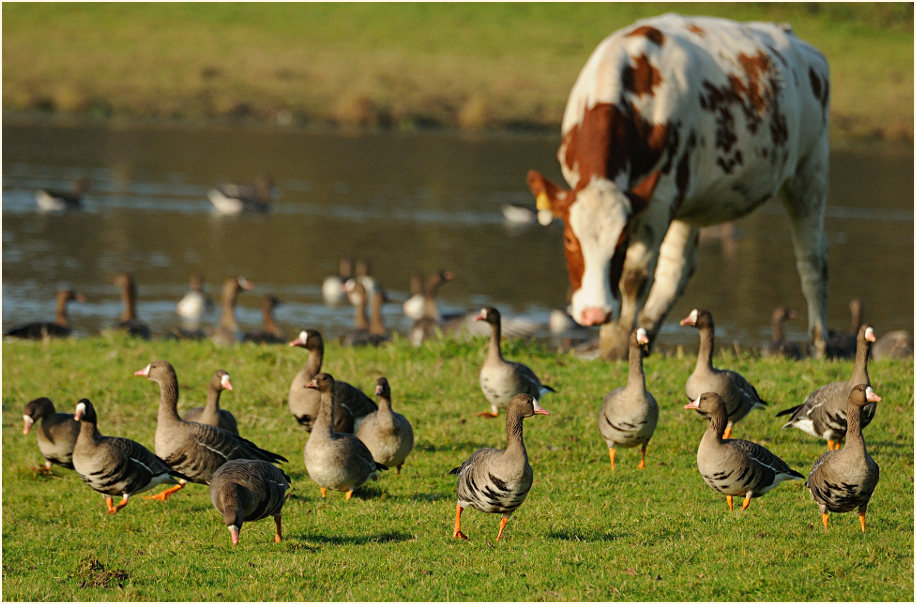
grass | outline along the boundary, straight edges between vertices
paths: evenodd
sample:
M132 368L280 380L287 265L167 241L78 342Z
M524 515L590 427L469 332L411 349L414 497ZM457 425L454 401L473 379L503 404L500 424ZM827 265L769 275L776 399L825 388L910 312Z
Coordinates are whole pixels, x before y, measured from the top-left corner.
M816 45L827 56L832 68L832 123L835 136L913 141L913 7L911 3L697 3L616 3L612 5L553 3L395 3L300 4L228 3L8 3L3 5L3 114L34 110L64 115L140 118L246 120L286 124L330 124L411 128L435 125L468 128L558 128L570 87L591 52L604 37L636 20L669 11L791 23L798 35Z
M612 473L595 418L604 394L625 381L626 364L577 360L534 343L504 342L504 355L526 362L559 391L541 400L552 415L526 420L526 442L535 474L534 487L497 544L498 517L467 510L462 521L470 542L452 541L456 479L446 474L480 446L504 446L504 421L474 417L488 407L476 381L485 341L433 343L417 351L402 340L381 349L347 349L328 343L325 370L368 391L379 374L391 381L394 408L412 420L417 441L400 477L390 472L358 491L349 503L338 492L323 501L305 471L301 454L306 438L284 404L289 382L306 358L302 350L282 346L217 349L208 342L141 342L109 334L81 341L3 343L3 600L770 600L913 600L913 361L883 361L870 364L873 386L884 399L865 435L870 453L881 466L881 479L869 508L867 534L861 534L855 514L833 514L829 534L822 528L817 508L800 482L785 483L744 510L729 513L723 497L706 487L695 468L695 451L706 425L694 412L685 411L683 385L694 364L693 356L646 359L647 382L661 406L659 425L648 451L647 470L637 470L638 449L620 450L617 470ZM235 391L224 393L222 404L237 415L242 435L289 458L294 491L284 510L285 542L274 545L271 520L245 524L236 548L202 485L190 485L165 504L136 497L116 516L105 515L103 500L73 473L56 468L50 478L31 471L41 461L33 436L22 436L20 414L27 400L47 394L66 412L84 395L96 404L102 433L130 437L152 448L159 389L131 373L157 358L171 360L179 374L182 410L203 403L208 377L220 366L230 371ZM782 430L774 412L800 402L817 385L848 376L852 362L807 361L800 363L723 353L715 361L749 377L772 406L738 424L735 435L763 442L804 475L826 446L796 430Z

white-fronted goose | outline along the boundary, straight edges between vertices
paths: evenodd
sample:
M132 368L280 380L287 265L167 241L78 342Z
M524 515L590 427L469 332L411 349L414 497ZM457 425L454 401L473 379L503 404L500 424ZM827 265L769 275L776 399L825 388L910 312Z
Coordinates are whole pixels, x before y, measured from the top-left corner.
M132 336L148 340L150 337L150 329L145 323L138 319L136 309L137 290L135 281L131 274L125 272L121 272L115 275L114 283L120 290L121 298L124 309L119 318L118 329L125 331Z
M743 509L747 509L752 499L763 495L783 481L789 479L803 479L803 475L790 468L785 462L761 445L741 439L724 439L723 434L728 421L725 403L721 396L714 392L706 392L693 401L685 405L684 409L694 409L711 420L703 436L697 452L697 465L701 475L708 486L726 496L729 509L733 510L733 496L744 496Z
M403 314L409 319L416 320L422 318L425 304L425 300L422 273L415 272L410 275L409 297L402 305Z
M28 339L42 339L54 337L68 337L71 333L70 323L67 312L67 306L70 301L85 302L87 298L73 290L67 290L59 290L56 295L56 313L54 322L32 322L15 326L8 330L4 335L10 337Z
M369 327L369 344L376 346L383 344L391 340L391 335L384 323L382 312L382 305L386 300L384 292L376 292L371 299L371 311Z
M420 346L423 341L438 337L440 330L445 331L446 327L443 323L443 319L439 311L437 299L439 286L454 279L454 272L441 270L430 275L427 281L423 297L423 307L420 318L414 321L411 327L409 338L413 346Z
M37 205L41 211L53 211L76 210L81 208L83 195L89 190L89 184L88 180L82 178L74 181L71 189L67 191L45 188L37 190L35 196Z
M322 296L326 305L335 306L345 303L347 296L344 286L347 280L353 277L353 259L348 257L344 257L339 260L339 274L325 277L322 282Z
M375 293L383 291L375 278L371 274L371 261L364 259L357 259L355 267L355 279L361 283L365 289L367 294L367 300L370 300ZM352 304L352 294L348 292L351 298Z
M319 373L308 383L308 388L317 390L321 394L320 411L304 448L304 460L307 472L312 480L319 485L322 498L326 497L327 489L343 491L347 500L351 498L353 492L379 470L387 470L386 466L375 461L366 445L353 434L337 432L333 429L334 421L334 407L332 400L334 381L332 376L326 373Z
M266 295L262 300L262 329L258 331L246 332L243 337L243 341L248 342L264 344L286 343L282 331L276 322L273 316L274 309L280 304L280 300L276 296L270 295Z
M547 392L555 392L554 388L542 384L536 374L526 365L504 359L501 352L501 319L499 311L490 305L481 309L475 320L488 322L492 328L488 344L488 354L480 372L480 386L491 406L490 411L478 415L498 418L499 409L507 406L509 402L516 394L523 393L537 399Z
M645 347L649 342L645 328L638 328L631 333L629 344L629 372L626 386L617 388L605 396L598 418L599 430L608 447L612 470L615 466L616 447L627 448L641 446L641 461L637 468L645 468L645 458L647 446L656 428L659 410L654 396L646 390L642 359Z
M80 428L79 422L75 421L73 414L56 412L53 402L48 397L40 397L29 402L25 407L23 415L23 434L28 434L35 423L40 422L35 431L39 449L45 461L43 468L36 468L40 471L50 473L52 465L58 465L64 468L73 469L72 456L74 447Z
M238 545L240 531L245 521L251 522L271 516L275 519L276 530L274 541L278 543L282 541L282 531L281 516L282 508L290 493L291 483L289 476L277 467L265 461L245 459L237 459L226 462L215 471L209 484L210 498L213 505L221 515L230 532L233 545Z
M140 444L128 438L103 436L97 428L97 414L89 399L81 399L76 406L74 417L81 426L73 451L73 467L87 485L105 496L106 506L109 514L113 514L126 505L130 496L146 491L160 484L167 483L175 484L187 477L169 466L161 459ZM117 505L113 505L113 496L121 495L122 499Z
M700 339L697 362L694 370L687 380L685 386L687 396L689 400L695 400L705 392L716 392L722 397L725 403L728 420L725 429L724 438L730 438L733 425L745 417L755 408L762 408L767 404L759 395L754 387L741 375L734 371L714 368L712 362L714 347L714 323L710 312L702 309L693 309L689 315L681 320L680 324L694 326L700 331Z
M225 278L222 285L222 296L221 313L219 327L212 336L212 340L219 346L232 346L241 341L242 333L235 315L235 308L239 291L253 289L254 285L242 276Z
M259 177L254 184L225 183L208 191L207 195L216 212L221 214L232 215L244 212L267 212L270 208L270 203L275 193L272 179L268 177Z
M878 338L872 348L872 357L876 360L899 358L913 358L914 354L914 344L912 335L907 330L896 330L886 333Z
M178 485L160 493L152 498L167 500L170 495L184 486L189 481L207 485L216 469L230 459L258 459L272 463L288 461L284 456L260 448L253 443L235 434L214 426L181 420L177 412L179 386L176 373L170 363L160 360L151 363L133 374L158 383L160 388L160 399L155 437L155 451L167 464L187 477L179 481Z
M533 471L529 463L523 437L523 420L534 415L549 415L547 411L541 408L537 400L526 394L514 395L506 408L506 421L507 443L506 449L484 448L475 452L457 468L452 469L449 473L458 475L456 516L453 537L467 539L461 531L460 519L462 511L469 506L485 513L498 513L502 515L496 541L500 538L511 515L525 500L533 481Z
M308 329L301 332L295 340L289 342L289 346L302 347L309 351L306 363L294 377L291 383L288 401L289 408L296 420L310 432L320 409L320 394L314 389L306 388L307 384L321 371L323 361L324 349L323 339L319 331ZM361 420L367 415L377 410L376 404L360 390L341 380L335 380L333 393L334 413L334 431L353 433Z
M811 469L806 484L819 507L825 529L828 527L828 511L841 513L857 509L863 534L865 530L865 516L870 499L879 479L879 467L867 452L860 424L860 416L866 404L874 407L882 399L865 384L858 384L852 388L847 401L847 438L845 447L840 450L829 451L820 456Z
M849 302L850 318L849 330L844 332L840 331L828 330L827 341L827 355L831 358L852 358L856 355L857 345L857 335L864 320L864 305L859 299L854 299Z
M369 449L375 461L389 468L396 467L398 476L407 456L412 449L414 442L413 430L409 421L402 415L392 410L390 385L385 377L380 377L377 381L375 394L378 398L378 411L368 415L360 422L356 435Z
M342 344L348 346L361 346L369 344L371 334L369 328L369 323L367 311L368 301L368 297L366 289L362 283L355 279L350 279L345 284L345 290L354 308L354 328L343 336L341 340Z
M763 351L764 356L780 356L794 360L799 360L802 356L798 345L793 342L786 340L784 336L784 321L797 318L795 311L784 306L781 306L774 309L771 317L772 335L771 340L767 344Z
M203 286L204 282L201 276L195 273L190 276L190 284L189 291L180 299L176 305L176 313L183 318L195 321L199 320L203 314L211 312L213 308L213 304L209 295L204 291Z
M182 419L187 422L195 422L215 426L234 433L238 434L237 422L232 413L219 407L219 399L223 390L233 390L229 373L222 369L215 371L209 383L206 406L196 407L187 411Z
M827 441L829 450L839 449L847 431L847 401L852 390L858 384L870 385L867 367L870 344L876 340L871 325L862 325L859 331L856 358L850 380L829 383L818 388L809 395L803 404L779 412L776 416L792 415L783 428L795 427L808 434ZM861 414L860 428L864 428L871 422L875 409L875 405L866 405Z

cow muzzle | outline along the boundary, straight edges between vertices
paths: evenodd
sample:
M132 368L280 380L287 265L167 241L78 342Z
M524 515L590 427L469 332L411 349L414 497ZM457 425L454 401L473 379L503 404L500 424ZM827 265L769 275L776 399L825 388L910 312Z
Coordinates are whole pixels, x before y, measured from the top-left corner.
M595 307L586 307L581 312L577 320L582 326L590 326L605 324L610 318L611 313L603 308Z

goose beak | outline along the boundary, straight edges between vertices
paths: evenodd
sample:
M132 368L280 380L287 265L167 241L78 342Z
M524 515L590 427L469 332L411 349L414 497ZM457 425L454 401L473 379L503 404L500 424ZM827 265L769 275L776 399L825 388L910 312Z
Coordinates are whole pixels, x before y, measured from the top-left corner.
M31 427L34 422L33 418L27 415L23 415L24 424L23 429L23 434L27 435L30 431Z
M229 375L222 375L220 382L221 387L226 390L233 390L233 387L231 383Z
M680 321L680 325L685 326L691 326L696 324L697 319L698 315L698 311L694 308L689 315Z
M549 412L541 407L536 399L533 402L534 411L535 415L549 415Z
M698 409L698 406L700 397L697 397L697 399L693 400L684 406L684 409Z
M233 545L237 545L239 541L239 528L234 525L230 525L228 528L230 532L231 538Z
M86 409L85 404L81 403L78 403L75 410L74 415L74 420L78 421L82 418L84 414Z
M866 387L866 400L869 402L879 402L883 399L873 391L870 387Z
M305 388L317 389L317 382L314 378L308 383L306 384Z
M149 376L150 365L147 365L145 368L134 372L135 377L136 376L147 377Z
M873 329L870 327L868 327L865 332L865 337L866 341L874 343L876 340Z

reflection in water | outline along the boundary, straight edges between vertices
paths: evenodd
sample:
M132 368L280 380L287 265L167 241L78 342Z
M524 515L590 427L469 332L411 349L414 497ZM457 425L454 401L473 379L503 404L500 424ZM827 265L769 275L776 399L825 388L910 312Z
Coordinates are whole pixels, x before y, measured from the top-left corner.
M239 297L238 319L246 331L259 326L261 296L274 293L282 300L275 317L288 334L313 326L333 337L347 331L353 318L350 308L329 308L321 302L322 277L336 273L340 256L349 255L372 259L373 273L397 303L407 298L410 272L450 269L457 277L439 291L445 312L470 312L485 304L547 324L550 309L564 307L568 288L559 223L518 227L505 224L500 210L504 204L534 205L524 181L528 168L538 168L559 182L555 136L469 136L442 132L349 134L268 129L22 124L3 125L3 329L19 322L53 318L55 289L70 285L89 296L89 303L70 307L76 334L85 335L113 325L121 309L113 274L130 270L138 284L138 314L159 336L179 323L174 304L184 294L190 273L199 272L214 298L225 275L241 274L255 282L256 289ZM846 326L848 300L856 296L864 300L866 316L881 331L913 328L913 150L880 148L834 152L826 226L830 243L829 325ZM720 341L760 346L769 336L770 310L781 303L797 309L802 318L786 325L789 339L805 341L805 312L786 219L779 203L771 202L730 228L708 232L700 248L698 270L663 328L663 342L695 344L695 334L676 323L697 305L713 311ZM205 192L220 181L251 181L259 174L270 174L281 194L267 215L215 216ZM33 194L38 187L64 188L81 176L92 183L81 212L40 213ZM387 326L405 333L409 325L395 302L383 310ZM204 320L215 325L218 309Z

